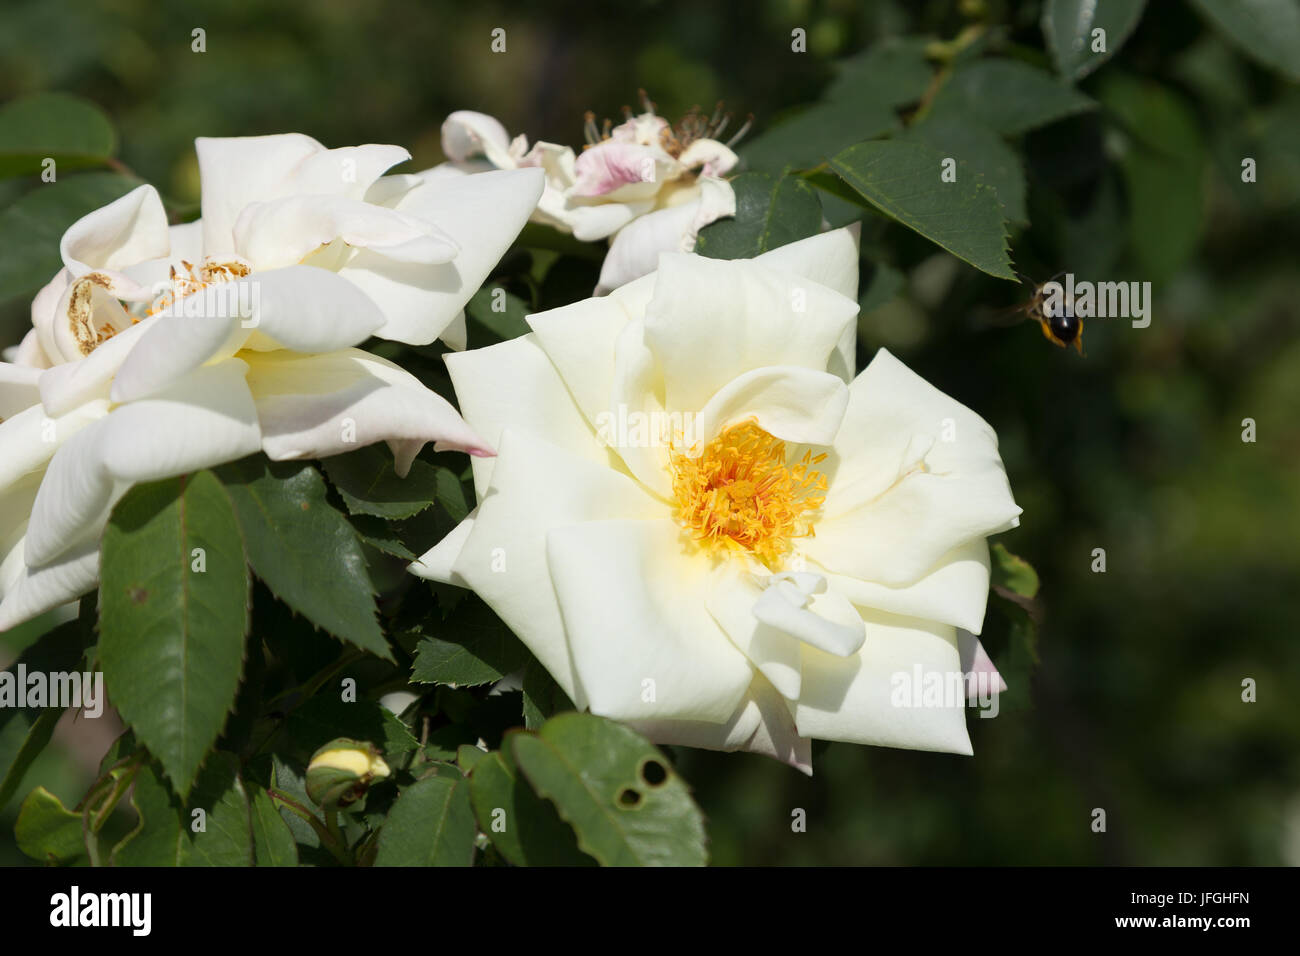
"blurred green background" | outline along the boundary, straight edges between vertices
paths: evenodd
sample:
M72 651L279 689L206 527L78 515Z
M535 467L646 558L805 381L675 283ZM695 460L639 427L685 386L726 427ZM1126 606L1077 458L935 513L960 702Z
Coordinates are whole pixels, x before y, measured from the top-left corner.
M1083 277L1155 281L1152 326L1097 320L1085 326L1086 358L1050 346L1032 325L999 323L995 314L1027 293L977 272L895 225L867 222L860 362L882 345L995 425L1023 522L1004 542L1042 576L1041 662L1028 686L1031 707L971 721L975 758L831 745L817 747L812 780L762 757L674 751L707 816L717 864L1300 864L1300 388L1300 95L1295 84L1246 58L1186 3L1156 0L1119 54L1079 86L1104 108L1027 134L1018 144L1028 184L1029 227L1011 237L1016 265L1039 281L1068 268ZM644 86L670 119L696 103L756 114L755 135L818 96L835 74L834 63L892 35L956 36L973 6L949 2L529 2L394 0L273 5L245 0L198 4L184 0L6 0L0 37L0 101L41 90L76 93L104 107L121 133L120 160L182 207L198 201L193 137L304 131L330 146L389 141L410 148L417 170L440 161L439 124L452 109L491 112L514 134L579 145L584 110L616 117ZM1046 67L1037 2L983 4L1006 50ZM72 805L88 783L66 735L33 769L19 794L42 782ZM1143 129L1162 130L1171 175L1139 176L1132 137ZM12 345L28 321L25 298L0 305L0 340ZM11 845L17 798L0 815L0 862L27 862ZM1241 159L1257 159L1259 182L1241 183ZM494 27L506 28L507 53L489 52ZM791 53L793 28L807 30L807 54ZM1107 810L1107 833L1091 831L1093 808ZM1242 703L1242 679L1257 681L1257 703ZM193 28L206 30L206 53L190 52ZM1107 573L1089 570L1096 547L1106 549ZM807 832L791 832L794 809L807 811ZM1257 422L1257 442L1242 442L1243 418Z

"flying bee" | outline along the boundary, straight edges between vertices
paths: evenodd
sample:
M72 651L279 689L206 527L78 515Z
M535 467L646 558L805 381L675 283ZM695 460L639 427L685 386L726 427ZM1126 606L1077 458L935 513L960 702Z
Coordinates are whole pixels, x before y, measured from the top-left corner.
M1082 320L1075 314L1072 302L1066 301L1062 295L1059 301L1053 301L1046 287L1065 273L1061 273L1046 282L1039 284L1021 275L1021 281L1033 288L1033 294L1028 301L997 314L1010 321L999 321L996 316L989 324L1006 325L1027 318L1037 322L1044 337L1059 347L1068 348L1072 345L1083 356L1082 342L1083 328Z
M1025 316L1038 322L1043 336L1059 347L1067 348L1073 345L1082 357L1083 353L1082 347L1083 327L1082 320L1074 314L1073 303L1065 301L1062 291L1059 303L1052 303L1045 287L1065 273L1060 273L1047 282L1034 287L1033 297L1021 309Z

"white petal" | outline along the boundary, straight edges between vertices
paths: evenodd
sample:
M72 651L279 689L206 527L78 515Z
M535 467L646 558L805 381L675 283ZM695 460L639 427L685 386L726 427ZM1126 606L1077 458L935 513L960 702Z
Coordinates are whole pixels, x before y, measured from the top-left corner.
M775 758L811 776L811 740L799 736L788 705L763 677L756 675L751 687L731 718L725 723L675 720L631 722L631 726L654 742L662 744L686 746L730 752L739 751L752 752Z
M40 402L39 380L42 374L41 370L21 365L0 362L0 422Z
M394 262L424 266L447 263L457 255L459 248L453 239L434 225L400 212L360 200L334 196L299 195L246 206L236 222L234 229L236 253L259 270L276 269L299 263L312 253L338 239L355 249L365 249Z
M501 435L498 454L488 490L481 497L474 523L452 567L452 578L458 577L477 592L533 652L579 708L586 706L586 692L575 680L565 629L547 561L546 536L550 530L577 523L621 517L637 518L667 515L666 506L648 496L636 483L624 475L551 444L527 430L508 429Z
M830 589L823 575L807 572L774 574L753 606L752 613L759 622L793 637L801 642L838 657L846 657L857 652L866 637L861 617L845 597Z
M638 720L688 719L725 723L731 718L753 679L753 669L708 612L706 602L711 577L709 556L684 549L682 530L668 516L655 520L608 520L552 528L547 535L547 555L579 682L586 692L591 712L615 719Z
M0 448L5 451L0 457L0 488L5 488L34 472L42 470L61 445L82 428L106 414L109 403L102 401L93 401L80 406L62 417L50 418L44 408L38 405L30 407L0 422Z
M464 418L490 446L499 447L503 431L508 428L527 431L586 460L608 466L611 457L582 416L556 370L532 333L488 347L444 356ZM476 458L472 462L477 497L483 500L496 459Z
M827 577L832 587L856 605L952 625L977 634L981 632L989 591L989 563L987 542L981 538L957 547L943 557L932 570L913 584L895 587L829 573Z
M646 342L663 365L666 407L676 409L700 409L716 391L742 373L765 366L794 365L824 372L847 326L856 319L857 302L797 275L744 260L713 260L682 253L661 256L654 295L645 317Z
M395 146L371 145L330 150L310 137L300 134L284 134L267 136L226 138L198 138L195 143L200 171L204 253L208 259L224 260L235 255L234 225L247 205L297 194L334 195L360 199L387 168L410 157L404 149Z
M753 573L742 561L728 561L714 573L706 603L711 614L730 639L781 695L790 699L798 698L801 679L801 655L800 642L788 633L759 621L753 610L764 592L765 575Z
M615 297L593 297L558 308L530 315L527 319L537 341L563 378L579 407L593 427L597 427L597 416L610 411L615 365L615 350L618 338L631 317Z
M758 264L777 268L802 276L834 290L855 301L858 297L859 275L859 248L860 224L855 223L850 226L826 232L785 245L760 255L753 261Z
M515 164L509 153L510 139L505 128L496 118L480 112L462 110L451 113L442 124L441 139L443 152L452 162L462 162L483 155L497 168L512 168Z
M953 627L872 612L866 612L866 640L856 655L843 659L805 645L803 652L803 683L795 711L796 724L802 736L890 747L967 754L972 752L965 724L964 677ZM923 688L931 680L941 689L957 687L959 694L940 694L928 700L923 693L912 694L914 682Z
M19 345L5 350L6 360L17 365L39 369L48 369L52 364L50 357L46 355L40 343L39 332L35 327L27 331Z
M702 177L719 177L732 170L738 164L738 156L728 147L719 141L707 138L694 140L677 158L681 164L689 169L700 168Z
M40 382L40 398L50 416L62 416L77 406L96 399L108 399L113 379L132 350L149 330L165 317L156 315L148 318L106 340L85 357L59 364L43 373Z
M840 428L848 401L848 390L843 381L831 374L799 367L777 366L757 369L740 375L714 395L699 413L696 423L696 434L700 440L707 441L731 425L751 419L771 435L789 442L829 446Z
M143 291L121 274L121 269L141 261L166 256L170 248L167 217L159 195L152 186L143 185L77 221L64 233L60 245L60 252L66 267L74 279L93 273L105 274L111 281L109 287L118 298L135 298Z
M594 295L604 295L655 270L661 254L691 251L699 229L691 230L702 206L696 202L650 212L632 220L615 234L602 265Z
M394 208L398 211L436 226L461 249L453 261L433 267L396 262L371 250L357 250L338 273L356 285L379 305L387 321L376 333L380 337L423 346L438 338L479 288L521 230L535 206L543 187L543 175L536 169L495 171L474 176L430 179L403 195Z
M374 303L351 284L330 271L309 266L296 266L249 275L245 278L215 286L182 299L175 308L188 312L191 303L205 315L169 315L142 337L123 364L111 389L114 402L128 402L153 394L207 362L231 356L247 343L260 347L249 339L256 331L262 348L286 348L301 352L324 352L359 344L382 325L383 317Z
M38 567L23 566L21 573L11 587L7 588L0 606L0 633L77 598L91 590L98 581L99 556L97 539L66 554L46 565Z
M440 338L452 351L465 351L468 345L468 333L465 313L463 309L442 332Z
M416 561L408 565L407 570L418 577L461 587L469 587L468 583L454 573L454 565L471 533L477 514L477 507L450 532Z
M283 350L258 354L244 353L249 364L248 383L257 406L264 451L274 460L328 457L383 440L394 446L397 472L403 475L424 444L431 441L444 448L488 454L492 451L447 401L397 365L355 348L315 354L300 354Z
M27 534L26 559L32 566L45 565L83 543L96 540L113 505L133 484L171 477L240 458L259 450L260 440L255 409L244 378L246 366L236 359L194 371L181 383L155 397L119 407L69 438L52 458L34 505Z
M892 586L908 585L920 579L954 548L1013 526L1021 510L1012 498L992 428L979 417L920 378L882 349L869 366L849 387L850 400L832 457L822 469L830 472L830 487L815 537L805 540L803 547L808 556L835 573Z

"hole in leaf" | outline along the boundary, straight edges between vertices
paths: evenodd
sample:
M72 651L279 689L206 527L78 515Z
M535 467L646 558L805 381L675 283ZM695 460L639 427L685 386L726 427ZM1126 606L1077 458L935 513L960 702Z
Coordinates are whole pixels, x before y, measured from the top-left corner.
M620 806L628 809L636 807L641 801L641 794L635 790L628 788L624 788L619 793L617 797L617 801Z
M665 783L668 777L668 772L662 763L654 759L647 759L641 766L640 775L644 782L651 787L656 787Z

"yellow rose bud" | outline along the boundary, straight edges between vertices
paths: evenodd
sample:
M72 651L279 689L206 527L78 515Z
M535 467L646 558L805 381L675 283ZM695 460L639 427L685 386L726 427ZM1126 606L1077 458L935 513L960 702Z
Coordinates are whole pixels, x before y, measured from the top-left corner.
M369 742L339 738L323 746L316 751L309 764L306 777L306 789L309 796L316 804L326 809L360 809L369 786L374 782L390 776L391 770L382 758L382 754Z

